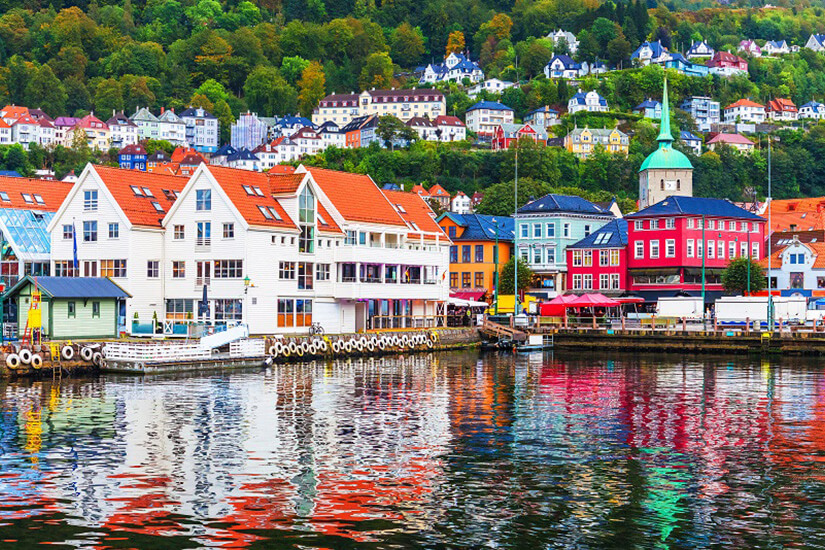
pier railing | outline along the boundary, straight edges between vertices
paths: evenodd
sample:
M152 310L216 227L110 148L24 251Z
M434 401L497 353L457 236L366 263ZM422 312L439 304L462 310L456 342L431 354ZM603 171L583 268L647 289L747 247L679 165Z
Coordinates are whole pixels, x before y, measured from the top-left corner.
M153 362L165 362L185 360L210 359L212 350L202 350L198 343L191 344L183 343L179 344L167 343L130 343L112 342L106 344L103 352L106 360Z

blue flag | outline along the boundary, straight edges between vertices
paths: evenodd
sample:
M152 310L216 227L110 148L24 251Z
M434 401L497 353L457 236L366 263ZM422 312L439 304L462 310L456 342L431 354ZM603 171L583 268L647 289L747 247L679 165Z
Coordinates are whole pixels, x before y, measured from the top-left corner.
M73 221L72 227L73 243L73 265L74 275L77 276L78 268L77 242L76 235L76 231L75 226Z

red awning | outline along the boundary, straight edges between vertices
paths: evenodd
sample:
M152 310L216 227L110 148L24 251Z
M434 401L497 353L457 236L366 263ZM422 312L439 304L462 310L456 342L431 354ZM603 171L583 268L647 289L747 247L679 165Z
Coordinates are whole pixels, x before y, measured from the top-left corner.
M645 302L644 298L640 297L630 296L625 297L618 297L614 299L621 304L628 304L643 303Z
M572 303L579 297L575 295L560 295L547 302L540 305L540 314L543 316L561 317L566 315L566 308L571 306Z
M485 294L487 290L480 290L456 291L450 294L450 297L476 302L481 301L481 299Z

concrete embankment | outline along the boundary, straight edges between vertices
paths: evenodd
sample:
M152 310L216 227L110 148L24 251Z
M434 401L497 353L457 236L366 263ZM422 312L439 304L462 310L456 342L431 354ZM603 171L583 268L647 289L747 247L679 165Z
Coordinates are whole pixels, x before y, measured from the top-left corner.
M689 331L685 332L680 330L654 331L617 330L613 331L580 329L581 330L560 330L554 333L554 348L559 349L585 351L597 351L649 352L689 354L693 353L736 354L825 355L825 334L809 332L776 332L772 334L759 332L725 331Z

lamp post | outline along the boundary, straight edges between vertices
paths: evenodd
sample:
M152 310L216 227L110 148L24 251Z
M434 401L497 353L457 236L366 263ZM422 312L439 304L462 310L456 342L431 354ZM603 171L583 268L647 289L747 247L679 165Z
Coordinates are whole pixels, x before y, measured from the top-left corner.
M514 251L516 255L514 263L514 319L520 312L520 307L518 283L518 267L519 255L517 242L518 234L518 229L514 233ZM518 140L515 141L515 159L514 182L514 228L518 208Z
M771 224L771 204L772 200L771 193L771 144L772 140L769 134L768 139L768 194L767 200L768 220L768 231L766 232L768 237L767 247L768 269L767 285L768 293L767 318L768 316L768 330L773 333L774 327L774 307L771 289L771 242L770 238Z
M247 300L248 290L251 285L251 280L247 274L243 279L244 287L244 297L242 307L242 323L247 327Z
M706 225L706 219L705 215L702 215L702 253L701 276L701 292L703 312L703 330L707 328L706 321L705 309L706 307L705 303L706 293L706 258L707 254L705 237Z
M499 232L502 227L501 223L492 218L495 228L495 236L494 261L495 265L494 278L494 311L495 315L498 315L498 300L499 278Z

